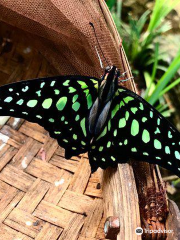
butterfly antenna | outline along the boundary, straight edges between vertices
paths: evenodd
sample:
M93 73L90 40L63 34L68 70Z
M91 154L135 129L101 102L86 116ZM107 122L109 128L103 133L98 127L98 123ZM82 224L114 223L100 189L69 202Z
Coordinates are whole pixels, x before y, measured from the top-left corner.
M125 82L129 80L134 79L134 77L131 77L126 79L120 80L118 81L120 82Z
M120 75L120 77L124 77L128 71L124 72Z
M117 81L120 82L126 82L132 79L134 79L134 77L131 77L129 78Z
M119 80L119 82L125 82L129 80L134 79L134 77L130 77L130 78ZM118 77L120 78L125 77L126 73L130 71L129 70L124 72Z
M95 28L93 24L94 23L89 22L90 25L93 29L97 43L100 50L102 54L102 55L104 58L108 66L110 66L102 50L97 36ZM100 63L100 64L103 69L103 64L98 51L96 45L95 47Z
M99 59L100 65L103 70L104 67L102 61L96 46L95 47L95 48L97 55Z

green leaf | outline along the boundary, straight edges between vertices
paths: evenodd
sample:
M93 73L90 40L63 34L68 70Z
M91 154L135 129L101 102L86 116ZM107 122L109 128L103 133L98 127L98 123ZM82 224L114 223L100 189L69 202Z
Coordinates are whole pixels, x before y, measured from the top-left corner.
M121 21L121 17L122 5L122 0L117 0L117 15ZM116 1L115 0L115 2L116 2Z
M162 92L158 95L160 96L164 95L166 93L176 86L176 85L180 84L180 78L179 78L170 84L164 89L162 90L164 91L160 91Z
M159 43L156 43L155 46L155 55L153 69L151 77L152 79L152 83L154 81L157 70L158 61L159 59L158 60L159 50Z
M153 105L159 98L160 94L174 76L179 68L180 68L180 49L178 53L177 54L177 55L171 64L168 68L167 70L158 82L156 86L156 88L151 96L147 99L149 103Z
M165 110L167 110L169 106L167 105L169 104L160 104L155 108L161 113Z
M168 14L179 2L179 0L173 0L175 1L169 0L156 0L155 3L152 15L151 16L150 22L148 27L148 31L151 32L158 28L161 24L164 19Z
M116 2L116 0L107 0L106 2L108 7L109 7L110 10L113 8Z
M148 99L148 96L153 93L154 90L156 86L153 82L151 77L149 73L148 72L144 72L144 76L146 84L147 87L145 92L144 99Z
M141 33L143 29L146 22L147 22L148 16L150 14L150 10L148 10L143 13L143 14L137 22L138 32Z
M168 110L167 110L163 112L161 112L162 115L167 118L168 117L170 117L172 112L174 112L174 109L170 109Z

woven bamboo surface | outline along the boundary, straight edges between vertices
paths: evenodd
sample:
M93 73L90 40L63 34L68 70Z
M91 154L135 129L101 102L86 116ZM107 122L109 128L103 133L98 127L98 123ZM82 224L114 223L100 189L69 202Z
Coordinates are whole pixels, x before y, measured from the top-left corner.
M0 130L0 240L30 240L34 239L39 240L87 240L104 239L103 228L104 223L103 214L103 203L101 186L99 182L98 173L91 174L88 160L86 155L72 158L71 160L67 160L63 157L64 153L63 149L59 147L56 141L48 136L48 134L41 126L16 118L10 118ZM0 85L22 79L26 79L52 75L57 74L48 63L31 45L23 33L7 25L0 23L0 37L1 45L5 44L6 47L1 46L0 65Z

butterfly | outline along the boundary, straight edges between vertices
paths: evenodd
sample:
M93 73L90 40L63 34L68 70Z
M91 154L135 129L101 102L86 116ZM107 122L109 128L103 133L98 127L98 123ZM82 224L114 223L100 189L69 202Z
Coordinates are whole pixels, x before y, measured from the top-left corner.
M98 167L104 169L110 166L114 167L119 163L126 163L130 158L141 161L157 164L173 172L180 177L180 134L171 123L167 120L154 108L137 94L117 84L120 76L120 71L114 66L106 68L104 75L101 79L84 76L65 76L51 77L19 82L0 87L0 116L12 116L25 119L29 121L37 123L45 128L53 138L57 139L59 145L65 148L65 156L67 159L82 153L88 152L92 172L96 171Z

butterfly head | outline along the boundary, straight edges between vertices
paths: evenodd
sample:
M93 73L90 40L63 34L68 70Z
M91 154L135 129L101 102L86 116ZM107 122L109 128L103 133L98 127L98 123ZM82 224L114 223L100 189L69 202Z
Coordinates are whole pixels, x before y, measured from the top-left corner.
M114 81L119 78L120 74L120 72L117 67L113 66L107 66L105 69L104 80Z
M101 102L102 99L102 102L106 103L108 101L112 98L114 94L117 89L118 85L118 79L120 75L120 71L114 66L110 66L106 67L104 74L102 78L102 80L99 93L99 98Z

